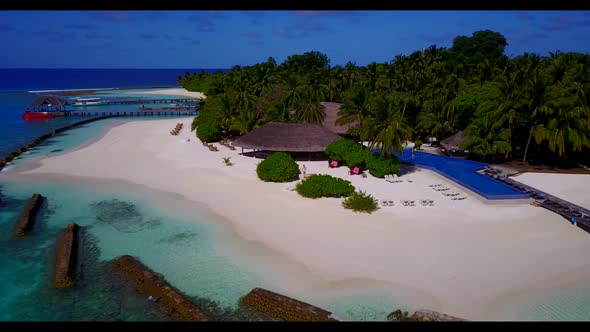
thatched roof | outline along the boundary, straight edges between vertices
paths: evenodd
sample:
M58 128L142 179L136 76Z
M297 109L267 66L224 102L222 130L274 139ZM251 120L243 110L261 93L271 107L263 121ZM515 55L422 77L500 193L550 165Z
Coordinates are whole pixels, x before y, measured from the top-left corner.
M334 102L322 102L320 103L323 107L324 105L325 117L323 121L322 125L330 130L335 133L340 135L347 134L349 129L357 125L359 123L355 122L344 125L336 125L335 123L339 116L338 113L342 104Z
M31 107L35 108L37 107L50 105L53 107L63 107L67 105L67 101L60 98L56 96L40 96L32 102Z
M440 143L445 149L450 150L460 150L461 145L467 138L463 131L459 131L453 135L441 141Z
M301 123L293 123L269 122L232 142L234 146L250 149L255 149L271 151L300 152L317 152L324 151L327 146L332 142L341 138L341 137L319 124Z

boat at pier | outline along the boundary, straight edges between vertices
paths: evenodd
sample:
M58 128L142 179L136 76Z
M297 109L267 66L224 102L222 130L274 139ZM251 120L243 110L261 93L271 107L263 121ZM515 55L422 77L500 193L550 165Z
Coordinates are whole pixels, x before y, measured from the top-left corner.
M73 106L90 106L103 105L108 103L100 98L73 98L71 102L72 107Z
M53 118L52 114L48 112L32 112L28 110L22 115L22 119L27 120L48 120Z

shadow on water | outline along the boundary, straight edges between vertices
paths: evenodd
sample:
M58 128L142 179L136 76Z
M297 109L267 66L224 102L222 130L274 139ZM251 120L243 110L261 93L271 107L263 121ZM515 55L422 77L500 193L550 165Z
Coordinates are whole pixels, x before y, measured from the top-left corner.
M116 270L110 261L100 261L100 242L91 234L93 226L80 227L80 246L77 284L73 288L58 290L52 286L57 240L63 232L63 228L52 226L50 220L57 210L64 208L59 202L44 202L33 230L23 238L15 238L11 230L12 225L28 199L18 199L4 195L0 186L0 194L3 210L9 208L13 213L4 216L2 222L5 230L0 236L0 246L3 252L0 258L0 293L5 297L0 305L0 320L11 321L165 321L170 319L158 306L134 290L130 284ZM94 215L96 226L106 223L123 232L131 233L159 226L162 222L156 218L146 218L133 203L119 200L108 200L93 203L89 206ZM259 321L265 319L245 308L225 308L214 301L196 296L190 298L214 321ZM197 241L200 235L191 231L163 238L162 241L182 245L182 241Z

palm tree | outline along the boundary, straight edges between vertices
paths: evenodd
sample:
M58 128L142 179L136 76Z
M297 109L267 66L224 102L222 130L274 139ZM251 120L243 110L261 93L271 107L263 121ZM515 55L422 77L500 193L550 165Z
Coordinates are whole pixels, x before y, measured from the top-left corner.
M213 97L215 98L209 101L208 104L214 112L222 129L227 130L231 124L234 117L237 112L237 108L235 106L235 102L231 96L225 93Z
M295 114L295 119L297 122L316 123L321 123L324 119L325 115L325 111L323 106L319 103L315 102L307 102L309 103L304 103L299 106Z
M291 74L284 79L287 89L287 95L285 101L286 106L290 108L294 106L302 100L303 95L303 91L305 87L299 77L293 74Z
M484 159L491 155L494 161L498 153L506 154L513 150L510 141L510 130L497 126L496 124L491 118L483 116L478 118L466 128L465 133L467 137L466 141L461 145L461 149L465 150L469 150L477 154L482 155Z
M548 77L542 72L540 68L535 68L532 73L532 76L529 82L529 86L527 90L527 101L528 117L530 125L529 134L524 153L523 162L526 162L526 160L530 143L533 136L533 128L536 124L537 118L540 113L550 114L553 101L551 86Z
M238 131L240 135L246 134L255 129L259 127L262 122L262 120L255 112L251 111L243 111L233 120L231 125L228 130Z
M537 144L541 144L543 141L547 141L550 151L557 153L559 157L564 157L566 150L566 144L571 146L573 151L581 151L583 147L589 145L586 126L586 122L579 108L569 109L559 107L557 111L549 115L549 122L536 125L530 130L535 139Z
M370 93L365 85L358 85L346 95L343 104L338 113L338 117L336 121L336 125L343 125L357 122L362 128L364 125L364 118L368 115L370 107Z
M399 104L399 100L389 97L389 98L374 102L380 106L372 108L371 113L367 119L367 124L362 130L363 140L369 139L371 149L379 147L382 156L387 156L396 151L402 151L404 142L410 137L411 131L409 127L402 122L402 115Z

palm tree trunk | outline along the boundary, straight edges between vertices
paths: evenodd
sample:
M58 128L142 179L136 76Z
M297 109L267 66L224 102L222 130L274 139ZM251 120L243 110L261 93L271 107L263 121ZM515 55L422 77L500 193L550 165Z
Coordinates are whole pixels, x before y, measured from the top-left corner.
M528 150L532 136L532 133L529 133L529 135L525 149L524 155L523 158L523 162L527 162L526 161Z
M402 115L400 120L400 124L403 120L406 108L408 102L407 98L404 103L404 106L402 111Z

